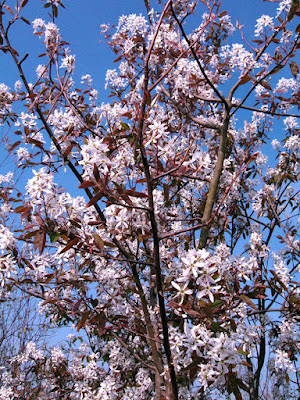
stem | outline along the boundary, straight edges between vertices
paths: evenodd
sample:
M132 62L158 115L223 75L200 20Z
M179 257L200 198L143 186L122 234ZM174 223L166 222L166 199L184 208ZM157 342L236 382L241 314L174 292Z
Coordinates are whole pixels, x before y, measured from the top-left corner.
M221 130L220 140L217 159L213 177L210 184L206 202L202 220L203 227L201 231L199 245L200 250L205 247L207 243L208 235L210 227L208 223L211 217L214 203L215 202L220 179L223 169L227 144L227 134L229 123L229 110L226 110L223 124Z
M146 151L143 142L143 137L144 123L146 116L146 106L149 93L148 87L149 85L149 69L148 65L152 50L161 24L165 13L171 2L169 0L162 13L155 32L152 42L149 48L145 59L144 70L143 96L140 110L140 114L137 129L137 141L141 156L147 183L147 190L149 198L149 217L151 225L153 241L154 263L154 267L156 278L156 285L163 335L163 344L167 360L171 383L171 396L172 400L178 400L178 391L176 375L174 365L173 365L169 339L168 324L164 298L163 291L163 281L160 260L160 242L158 234L158 229L155 212L154 198L153 191L154 187Z

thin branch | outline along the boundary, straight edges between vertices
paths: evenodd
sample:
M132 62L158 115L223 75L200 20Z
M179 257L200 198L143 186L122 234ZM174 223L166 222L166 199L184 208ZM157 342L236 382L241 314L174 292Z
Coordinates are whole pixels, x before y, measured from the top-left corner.
M119 341L119 342L122 346L124 348L135 358L141 363L148 368L154 371L156 371L156 368L151 365L147 363L133 350L114 332L112 330L110 333L115 339Z
M210 9L210 13L208 16L207 21L204 25L194 41L183 51L180 54L177 58L165 72L159 77L157 81L153 83L153 85L148 89L150 93L157 85L161 83L161 82L170 72L177 64L180 60L180 59L186 55L199 40L200 37L207 27L207 26L211 20L212 15L212 11Z
M183 106L182 106L174 100L169 92L161 85L161 89L162 91L169 99L179 110L182 114L186 115L190 120L199 125L205 128L210 129L216 130L220 130L220 125L218 125L218 124L206 121L203 121L199 118L195 117L186 110L185 110Z
M186 34L181 22L179 20L174 10L171 1L171 8L172 14L178 25L182 34L191 50L191 51L196 62L199 67L200 70L209 86L211 87L217 96L222 102L225 106L226 109L228 109L228 105L227 101L211 81L205 71L197 55Z
M192 140L188 147L179 165L168 171L157 176L152 178L154 182L154 180L156 180L160 179L173 173L174 172L175 172L182 166L185 161L191 147L193 143L193 141Z
M149 94L149 60L161 25L165 14L171 3L171 0L169 0L164 8L159 21L157 25L156 30L146 56L144 66L144 71L143 94L137 130L138 145L140 152L146 178L149 201L149 216L151 224L153 240L154 265L156 280L156 285L163 335L163 343L168 365L171 383L171 395L173 400L178 400L178 389L175 369L172 361L172 357L169 339L168 323L163 295L163 282L160 261L160 246L158 232L158 228L155 213L153 190L153 183L146 151L143 142L143 136L144 124L146 117L146 111L147 101Z

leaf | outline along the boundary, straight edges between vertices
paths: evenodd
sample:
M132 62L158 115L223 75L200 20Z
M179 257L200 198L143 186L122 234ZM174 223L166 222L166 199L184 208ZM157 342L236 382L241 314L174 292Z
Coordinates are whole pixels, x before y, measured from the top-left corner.
M74 143L71 143L64 152L63 154L63 158L66 158L70 153L74 145Z
M273 90L272 89L268 81L264 80L260 82L260 85L269 90Z
M300 25L299 23L295 31L296 33L300 33Z
M77 328L77 332L82 328L89 317L90 313L90 311L85 311L87 312L84 312L82 317L79 321L76 327Z
M247 367L252 368L252 365L249 363L245 361L242 361L242 364Z
M101 225L101 226L105 224L104 221L100 220L96 220L94 221L90 221L89 220L88 225L95 226Z
M143 183L147 182L147 178L142 178L140 179L139 179L135 182L138 183Z
M133 190L124 190L124 194L128 195L129 196L141 198L148 198L149 196L147 194L139 192L137 192Z
M298 9L299 5L299 0L292 0L291 6L288 14L288 21L291 21L295 15Z
M221 300L217 300L215 301L209 305L211 308L215 308L219 307L223 305L223 301Z
M96 308L99 303L99 301L96 297L95 299L91 299L90 301L92 306L94 307L92 308Z
M31 208L27 206L19 206L15 208L14 211L16 213L21 213L28 210L29 209Z
M123 122L120 122L120 125L126 130L130 130L130 129L129 125Z
M167 183L164 183L163 185L163 189L165 202L168 202L169 200L169 187Z
M28 25L30 25L30 23L27 19L22 16L21 15L21 20L27 24Z
M104 242L100 236L98 234L94 233L93 234L94 240L97 247L101 250L104 248Z
M292 62L288 65L290 65L290 69L292 74L294 78L297 78L297 76L299 72L299 68L298 64L294 61L290 61Z
M278 65L275 67L274 68L270 73L270 75L273 75L280 71L283 67L282 65Z
M285 290L287 290L287 287L286 286L275 272L276 271L271 270L270 272L271 272L275 279L275 281L279 283L281 287Z
M60 254L64 253L69 250L79 242L80 240L79 238L75 238L71 240L70 240L67 244L60 252Z
M72 316L74 316L78 310L81 303L82 303L82 299L80 299L73 305L72 310Z
M100 175L99 170L96 164L97 163L94 163L93 174L97 182L99 182L100 178Z
M25 7L28 2L28 0L22 0L20 4L20 8L21 8Z
M56 18L58 17L58 9L56 5L52 5L53 16Z
M238 81L239 86L242 85L243 85L250 81L251 80L251 76L248 74L246 75L245 75L239 79L239 83Z
M55 274L54 273L46 275L46 278L44 282L47 283L48 283L54 278Z
M13 16L14 16L14 12L13 11L9 6L5 5L3 5L3 9L4 8Z
M240 295L240 298L247 304L252 308L257 311L258 310L256 306L248 296L244 295Z
M27 142L36 146L43 150L44 150L44 146L43 142L40 141L32 138L27 138Z
M227 15L228 13L226 10L222 12L218 15L218 18L221 18Z
M90 181L85 181L81 183L78 187L78 188L82 188L85 189L91 187L95 187L96 185L94 181L88 180Z
M51 233L50 238L50 242L53 243L57 241L60 236L60 234L58 233Z
M14 143L8 150L8 152L10 152L14 150L17 146L19 146L20 143L21 145L21 141L18 141Z
M37 231L35 236L34 243L34 250L39 250L39 254L42 254L45 247L46 239L46 233L42 230L38 230L40 231Z
M36 270L35 269L29 261L23 258L22 257L22 261L32 270Z
M87 203L86 208L90 207L91 206L96 204L103 196L103 192L101 191L99 191L95 196L91 198L89 202Z

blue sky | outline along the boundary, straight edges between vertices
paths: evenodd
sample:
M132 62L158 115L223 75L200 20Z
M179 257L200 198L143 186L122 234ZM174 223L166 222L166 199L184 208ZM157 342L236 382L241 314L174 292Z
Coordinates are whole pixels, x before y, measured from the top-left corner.
M66 10L60 9L57 23L64 39L70 43L71 54L76 54L76 65L75 78L78 84L81 76L88 73L93 77L95 87L99 92L104 101L107 94L104 90L105 75L107 69L117 67L113 62L114 56L103 40L100 34L100 25L104 23L117 24L120 15L134 13L145 13L144 0L112 0L108 1L100 0L64 0ZM265 13L270 15L277 5L259 0L225 0L222 5L223 10L228 10L234 24L238 17L240 24L245 24L245 31L247 35L253 34L256 18ZM21 54L30 54L23 66L30 75L33 82L36 77L35 70L37 65L44 60L36 57L44 51L43 45L38 37L32 35L32 27L27 25L20 21L12 29L12 43ZM10 61L8 56L0 53L0 81L12 86L17 79L16 69ZM44 0L29 0L24 10L24 15L30 22L39 17L47 20L47 11L43 8ZM196 15L192 20L195 25L200 18ZM10 0L6 3L13 8L14 0Z
M117 24L119 18L122 14L141 13L145 14L144 0L112 0L108 1L100 0L64 0L65 9L59 8L59 17L56 22L64 40L70 43L70 52L76 56L76 65L74 77L76 85L80 85L81 76L87 74L92 76L94 83L94 88L99 91L99 102L106 102L110 91L105 91L104 87L105 83L106 69L118 67L113 61L115 56L109 48L100 32L100 25L104 23L111 24ZM29 53L28 59L22 64L29 81L35 82L37 65L46 62L46 58L41 58L37 56L45 51L43 43L38 37L33 35L33 28L19 20L11 29L11 43L19 53L21 57ZM221 10L228 10L234 25L238 18L240 24L245 25L244 30L245 36L252 40L257 18L264 14L275 15L277 4L259 0L223 0ZM0 53L0 83L5 83L13 88L15 80L19 79L16 67L12 62L9 54ZM40 17L49 22L48 11L43 8L45 1L41 0L29 0L22 14L31 22L36 18ZM185 29L190 32L191 26L197 26L200 22L204 7L200 3L195 16L190 17ZM5 173L10 166L1 164L4 158L0 158L0 173ZM241 42L240 34L236 32L232 40ZM7 0L6 4L14 8L15 0ZM246 117L247 113L240 113L241 121ZM152 0L151 4L156 6L156 1ZM246 90L242 86L241 91Z

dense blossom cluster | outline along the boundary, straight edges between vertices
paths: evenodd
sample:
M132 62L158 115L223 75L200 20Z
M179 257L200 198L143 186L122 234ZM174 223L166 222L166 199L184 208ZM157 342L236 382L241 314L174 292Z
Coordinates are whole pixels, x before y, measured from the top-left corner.
M60 34L58 12L63 1L49 0L44 5L52 14L52 20L37 18L30 24L34 34L42 39L48 60L36 68L36 82L28 82L20 60L11 46L3 17L0 26L5 46L2 50L11 54L19 70L22 81L16 81L14 93L5 83L0 84L0 122L15 127L5 144L19 170L0 176L0 302L9 301L15 293L38 299L38 309L52 327L74 330L61 346L41 346L32 340L17 348L0 369L0 399L26 398L87 400L168 399L296 399L299 395L299 322L300 292L298 283L300 250L299 226L299 130L297 108L300 99L299 68L294 57L300 46L299 33L295 20L300 14L298 1L269 1L270 13L259 16L253 29L254 41L249 43L238 22L235 27L220 1L169 0L153 4L145 1L148 15L122 15L116 27L101 24L101 30L117 57L117 67L106 72L105 88L111 92L112 101L100 103L90 74L82 75L79 88L74 81L75 59ZM59 186L63 176L77 180L82 195L72 193L68 185ZM193 29L184 24L195 12L199 25ZM22 9L28 3L22 1L10 25L21 18ZM26 180L19 178L19 172L26 170ZM1 4L1 13L11 13Z

